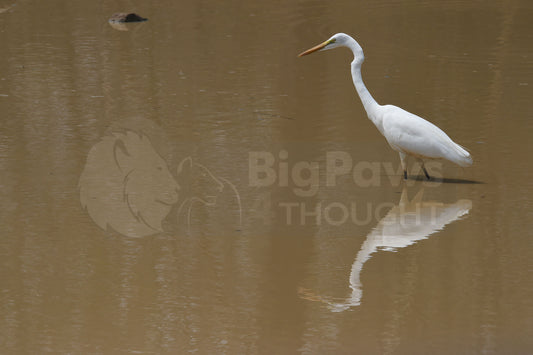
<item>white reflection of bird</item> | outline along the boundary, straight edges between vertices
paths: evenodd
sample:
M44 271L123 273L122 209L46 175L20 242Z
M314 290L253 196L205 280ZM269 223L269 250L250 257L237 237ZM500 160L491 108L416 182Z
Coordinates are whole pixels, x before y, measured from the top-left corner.
M363 293L363 286L361 280L361 273L366 262L376 253L380 251L397 251L427 238L437 232L443 230L445 226L468 214L472 206L471 200L461 199L452 204L447 204L434 201L423 201L423 188L409 201L407 190L404 186L398 205L394 206L379 222L367 236L354 260L349 278L350 295L343 300L335 300L326 296L317 295L308 289L300 288L299 293L302 298L327 304L332 311L337 312L344 311L354 306L360 305Z
M364 60L364 55L361 46L350 36L339 32L326 41L298 55L301 57L320 50L326 50L338 47L347 47L354 53L354 59L351 64L351 71L354 84L369 118L386 138L391 147L399 153L405 179L407 180L406 155L410 155L420 160L427 179L431 178L424 166L424 159L438 159L443 158L463 167L469 166L473 163L470 154L462 147L451 140L446 133L433 124L418 116L392 105L379 105L371 95L363 82L361 74L361 66Z

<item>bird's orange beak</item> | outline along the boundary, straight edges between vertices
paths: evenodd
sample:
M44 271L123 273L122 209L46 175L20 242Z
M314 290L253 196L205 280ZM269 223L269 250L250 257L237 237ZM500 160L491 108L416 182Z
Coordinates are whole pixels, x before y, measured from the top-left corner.
M327 46L330 42L331 41L326 41L322 43L303 52L298 55L298 57L301 57L310 54L314 52L322 49Z

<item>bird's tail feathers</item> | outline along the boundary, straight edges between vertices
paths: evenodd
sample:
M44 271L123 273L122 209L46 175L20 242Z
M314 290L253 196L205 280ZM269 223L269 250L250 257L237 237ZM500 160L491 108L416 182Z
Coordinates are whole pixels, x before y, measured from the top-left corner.
M462 167L467 167L472 165L473 161L473 160L470 153L465 148L460 145L456 143L454 143L454 150L453 148L454 153L450 160Z

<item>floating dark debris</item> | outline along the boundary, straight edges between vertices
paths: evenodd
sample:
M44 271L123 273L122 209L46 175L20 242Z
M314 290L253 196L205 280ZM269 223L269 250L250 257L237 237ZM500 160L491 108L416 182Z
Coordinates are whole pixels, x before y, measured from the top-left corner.
M140 16L134 13L114 13L109 20L109 22L116 23L134 22L138 22L147 21L148 19Z

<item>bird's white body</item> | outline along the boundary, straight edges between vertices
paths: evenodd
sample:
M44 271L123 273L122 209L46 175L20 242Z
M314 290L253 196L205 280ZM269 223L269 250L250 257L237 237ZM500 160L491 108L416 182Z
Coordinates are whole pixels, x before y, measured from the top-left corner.
M385 137L392 148L400 153L410 155L422 159L446 159L463 167L469 166L473 163L470 154L462 147L451 140L448 135L439 128L425 119L392 105L381 106L380 114L382 123L382 133Z
M429 179L429 175L422 164L425 159L445 159L464 167L472 165L472 157L464 148L452 141L446 133L430 122L420 117L393 105L379 105L370 94L363 82L361 74L361 66L364 60L363 50L353 38L343 33L338 33L325 42L300 54L300 56L306 55L315 51L331 49L338 47L347 47L354 53L354 59L351 64L351 70L353 82L369 118L387 140L390 146L399 153L405 177L407 177L405 157L409 155L421 160L423 169Z

